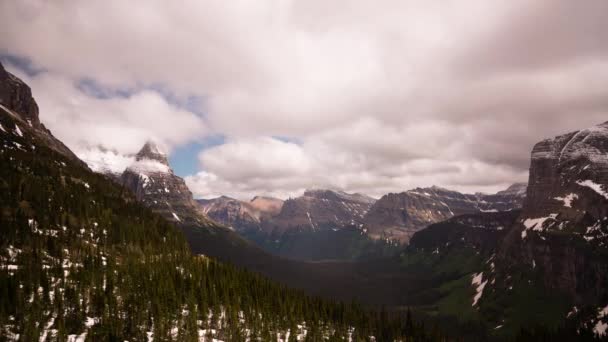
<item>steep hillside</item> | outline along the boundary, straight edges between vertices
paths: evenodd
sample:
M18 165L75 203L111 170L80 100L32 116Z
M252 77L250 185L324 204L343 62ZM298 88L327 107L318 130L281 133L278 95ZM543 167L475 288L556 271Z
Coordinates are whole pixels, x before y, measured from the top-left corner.
M506 190L493 195L481 194L465 194L437 187L425 188L418 188L397 194L391 193L384 196L374 203L362 220L363 226L370 237L377 239L388 239L398 241L402 243L407 243L413 234L431 224L445 220L457 215L480 212L506 211L521 208L524 196L522 189L526 185L516 184Z

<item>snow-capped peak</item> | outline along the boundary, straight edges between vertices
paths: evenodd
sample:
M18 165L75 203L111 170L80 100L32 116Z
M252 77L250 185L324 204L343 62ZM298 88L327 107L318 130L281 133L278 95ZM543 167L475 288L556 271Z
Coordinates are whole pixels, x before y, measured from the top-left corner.
M167 155L164 149L160 148L159 145L154 142L149 140L145 144L142 148L136 155L136 161L149 160L153 160L161 163L168 166L168 162Z

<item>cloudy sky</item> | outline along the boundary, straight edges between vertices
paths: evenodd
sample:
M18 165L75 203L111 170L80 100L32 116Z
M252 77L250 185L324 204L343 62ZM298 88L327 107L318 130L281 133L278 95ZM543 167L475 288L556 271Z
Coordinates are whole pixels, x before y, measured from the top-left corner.
M170 151L172 166L186 180L197 198L225 194L245 199L257 193L289 197L311 187L329 187L375 195L434 184L467 192L500 190L513 182L526 180L531 147L542 138L608 121L608 1L535 0L385 1L318 0L180 1L143 0L69 1L0 1L0 58L6 67L29 83L41 108L41 121L80 155L100 146L124 154L135 153L148 138L159 141Z

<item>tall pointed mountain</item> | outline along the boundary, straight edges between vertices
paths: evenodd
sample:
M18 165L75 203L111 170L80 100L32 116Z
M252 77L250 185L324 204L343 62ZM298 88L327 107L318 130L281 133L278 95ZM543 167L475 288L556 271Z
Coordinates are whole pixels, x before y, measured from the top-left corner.
M192 223L205 224L209 223L204 216L199 214L197 205L183 179L174 174L169 165L166 153L154 142L148 141L136 155L134 163L127 167L122 176L122 181L125 186L135 193L136 197L148 207L164 216L168 220L181 223Z

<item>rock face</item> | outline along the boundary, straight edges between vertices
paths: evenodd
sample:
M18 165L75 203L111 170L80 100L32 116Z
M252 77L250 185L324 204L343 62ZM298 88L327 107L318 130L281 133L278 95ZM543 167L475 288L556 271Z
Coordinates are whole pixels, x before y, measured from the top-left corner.
M515 184L506 190L491 195L478 193L474 194L464 194L438 187L424 188L418 188L397 194L391 193L382 197L371 207L363 219L363 226L372 238L395 240L406 244L413 234L431 224L445 220L458 215L470 213L506 211L520 208L525 197L524 184Z
M528 192L522 214L514 228L505 241L504 247L500 252L500 256L506 268L520 265L533 265L543 273L542 281L547 288L568 294L579 308L588 305L606 304L608 300L608 217L608 122L597 126L545 140L537 144L532 151Z
M361 226L363 218L375 200L373 198L359 194L349 194L341 191L327 190L307 190L302 196L295 198L286 200L283 205L280 212L275 216L263 223L262 229L269 233L279 233L291 230L310 230L314 231L318 230L337 229L347 226Z
M54 137L51 133L40 121L38 113L38 106L32 95L30 87L17 77L5 70L0 62L0 111L3 115L7 115L17 122L21 132L29 132L37 139L43 140L45 145L78 163L84 165L76 155L60 141Z
M239 200L224 196L213 199L201 199L197 200L202 212L214 221L232 228L240 232L245 232L251 230L260 230L262 221L266 220L275 215L281 210L283 200L267 197L256 197L248 202Z
M38 110L38 106L32 96L32 93L30 87L17 77L6 71L0 63L0 102L6 107L20 115L22 119L29 123L36 128L40 128L41 124L39 119Z
M169 166L166 154L153 142L147 142L135 157L135 162L126 168L121 177L122 184L134 193L137 199L142 202L148 207L159 213L169 220L181 224L207 224L208 220L199 212L197 203L193 199L192 194L186 185L184 180L173 173L173 171Z

